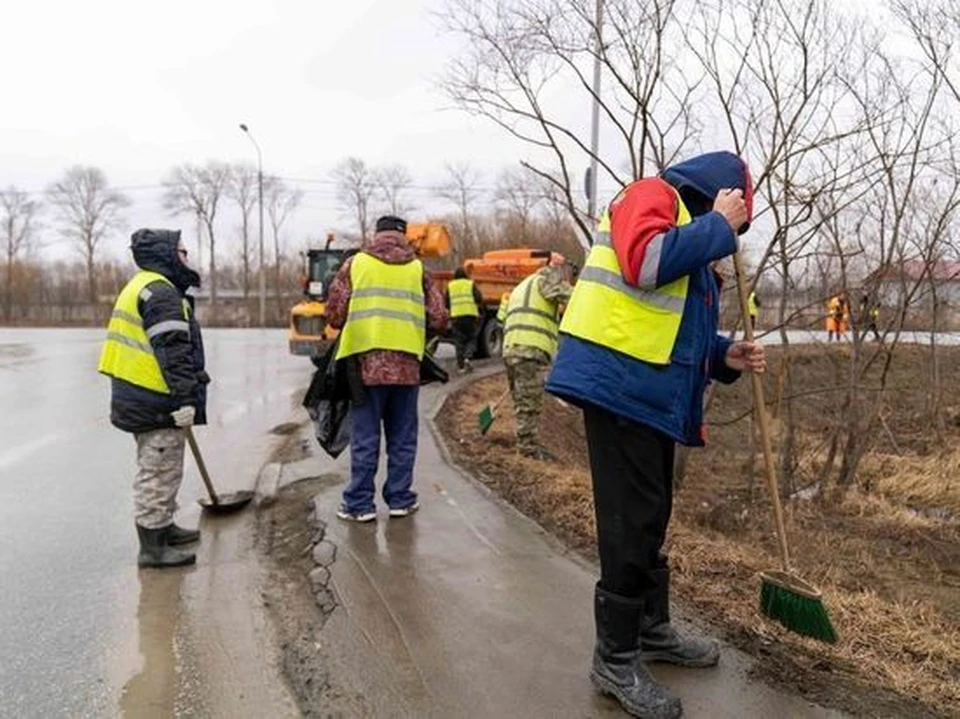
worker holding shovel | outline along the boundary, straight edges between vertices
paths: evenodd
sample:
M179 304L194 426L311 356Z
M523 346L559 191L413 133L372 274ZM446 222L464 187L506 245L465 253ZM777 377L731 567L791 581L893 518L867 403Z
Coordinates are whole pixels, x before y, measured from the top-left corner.
M181 528L174 523L177 495L183 476L185 430L195 424L204 424L207 376L201 334L187 289L200 286L200 277L187 263L187 252L178 231L141 229L132 234L131 251L139 270L121 291L113 309L98 371L112 378L111 421L117 428L133 434L136 440L138 472L134 485L135 517L140 546L138 564L142 567L171 567L195 563L195 554L177 547L200 539L200 531Z
M634 716L662 719L681 715L681 702L647 673L642 662L662 661L689 667L714 666L720 651L713 641L679 634L669 620L669 568L663 545L671 513L675 445L703 446L703 394L709 381L733 382L743 370L764 371L764 349L751 342L732 343L718 334L719 283L710 265L738 251L737 236L748 228L752 212L752 185L746 163L729 152L703 155L666 169L659 177L641 179L624 188L605 214L562 321L560 347L546 390L583 409L592 478L601 573L594 604L597 635L591 677L598 689L613 696Z

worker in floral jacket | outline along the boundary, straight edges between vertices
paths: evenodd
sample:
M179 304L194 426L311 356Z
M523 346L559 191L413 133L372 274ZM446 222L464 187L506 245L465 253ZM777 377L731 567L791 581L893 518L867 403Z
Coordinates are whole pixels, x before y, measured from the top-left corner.
M358 361L364 392L363 402L354 403L351 413L351 476L337 517L347 521L368 522L376 519L375 484L383 426L389 458L386 480L382 492L391 517L404 517L419 509L418 495L412 489L418 430L417 406L420 380L420 364L424 354L427 330L437 333L443 331L448 321L444 295L420 262L406 237L406 222L399 217L387 216L377 219L375 236L363 245L360 252L346 261L331 284L326 306L327 322L341 330L337 360Z

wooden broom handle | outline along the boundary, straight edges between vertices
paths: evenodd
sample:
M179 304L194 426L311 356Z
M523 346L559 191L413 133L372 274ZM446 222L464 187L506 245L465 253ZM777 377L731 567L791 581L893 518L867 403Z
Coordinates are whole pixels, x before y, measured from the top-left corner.
M773 455L769 423L765 408L763 385L760 375L754 372L750 372L752 383L755 413L758 425L764 459L766 479L773 506L782 565L784 571L790 571L790 557L775 465ZM754 342L754 333L750 318L746 281L739 250L733 257L742 322L746 341Z

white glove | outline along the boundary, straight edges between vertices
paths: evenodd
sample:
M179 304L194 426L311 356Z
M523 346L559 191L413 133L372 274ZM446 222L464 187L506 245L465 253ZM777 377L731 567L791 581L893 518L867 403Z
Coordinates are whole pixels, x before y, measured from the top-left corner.
M193 426L195 420L196 408L193 406L186 405L171 413L171 415L177 427L182 428Z

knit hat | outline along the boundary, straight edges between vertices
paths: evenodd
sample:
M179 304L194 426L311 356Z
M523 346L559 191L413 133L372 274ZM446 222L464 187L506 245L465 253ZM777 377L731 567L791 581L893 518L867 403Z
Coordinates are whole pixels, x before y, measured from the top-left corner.
M396 231L402 234L406 234L407 222L401 218L389 215L380 217L376 223L376 232Z

